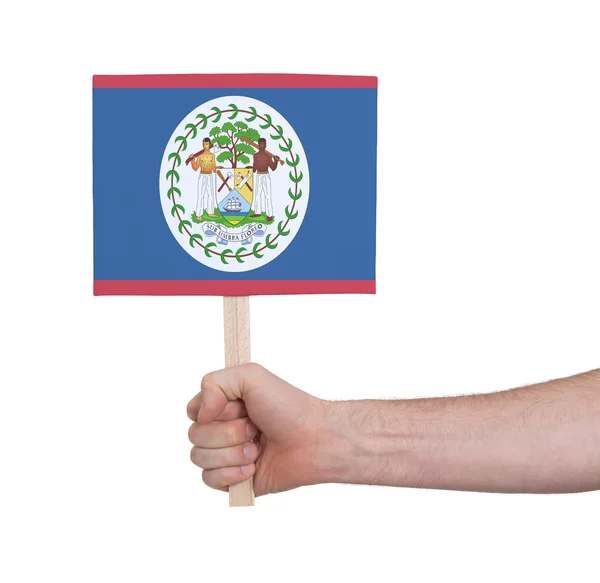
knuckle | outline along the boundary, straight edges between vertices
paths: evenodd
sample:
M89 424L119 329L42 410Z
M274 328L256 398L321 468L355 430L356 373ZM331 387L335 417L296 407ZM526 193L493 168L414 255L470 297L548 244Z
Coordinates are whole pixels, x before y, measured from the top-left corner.
M194 418L193 413L193 409L191 405L191 403L189 403L186 408L187 417L193 420Z
M232 465L240 465L245 463L245 454L244 445L240 445L235 448L230 454L230 458L229 463Z
M207 459L206 452L200 448L196 447L192 449L190 456L193 463L199 467L204 468L202 469L207 469Z
M208 487L213 487L211 476L211 475L208 470L204 470L202 473L202 479L205 485L210 486Z
M204 484L214 489L221 489L227 485L223 479L223 470L208 470L204 469L202 473L202 479Z
M248 442L240 446L236 454L236 464L243 465L249 462L254 462L258 456L258 448L256 444L252 442Z
M257 363L253 362L242 365L245 373L246 372L249 376L257 376L261 374L265 370L264 367Z
M204 390L213 384L214 374L213 372L204 375L201 381L201 390Z
M244 407L243 402L239 401L234 401L228 405L227 412L231 421L243 417Z
M197 428L197 424L193 423L190 427L188 431L188 438L191 443L195 444L196 439Z

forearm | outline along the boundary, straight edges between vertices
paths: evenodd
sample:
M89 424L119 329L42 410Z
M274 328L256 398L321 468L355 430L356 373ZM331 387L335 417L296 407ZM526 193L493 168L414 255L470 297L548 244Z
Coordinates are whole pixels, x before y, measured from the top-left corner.
M392 401L353 401L328 404L328 415L327 460L319 470L324 481L447 489L505 492L567 492L600 489L600 370L568 378L497 393L461 397Z

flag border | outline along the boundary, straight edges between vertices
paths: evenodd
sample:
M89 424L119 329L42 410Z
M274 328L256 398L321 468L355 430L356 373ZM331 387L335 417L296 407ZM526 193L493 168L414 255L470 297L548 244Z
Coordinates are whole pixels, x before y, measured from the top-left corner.
M238 280L234 281L220 280L94 280L94 295L159 295L163 296L184 295L233 296L268 295L309 294L376 294L376 280Z
M271 74L254 73L250 74L150 74L128 75L93 75L93 89L146 88L279 88L377 88L378 78L373 76L295 74Z

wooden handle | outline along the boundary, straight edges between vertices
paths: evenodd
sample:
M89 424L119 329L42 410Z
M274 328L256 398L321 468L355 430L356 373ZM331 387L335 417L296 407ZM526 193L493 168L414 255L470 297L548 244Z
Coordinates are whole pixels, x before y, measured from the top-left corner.
M249 145L250 145L255 148L258 149L258 144L245 137L241 137L241 140ZM284 160L273 154L267 150L265 148L265 153L270 156L274 158L279 158L279 162L282 166L284 164Z
M249 298L245 296L223 297L224 303L224 329L225 367L235 366L250 362L251 357L249 307ZM229 507L242 506L254 506L255 499L252 477L245 481L229 487Z

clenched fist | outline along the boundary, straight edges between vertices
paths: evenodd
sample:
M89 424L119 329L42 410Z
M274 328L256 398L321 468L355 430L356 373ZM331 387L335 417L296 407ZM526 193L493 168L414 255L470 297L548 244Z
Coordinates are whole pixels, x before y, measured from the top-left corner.
M210 373L203 378L200 392L187 406L188 415L194 422L189 429L189 437L194 446L191 451L191 460L203 469L203 480L208 486L226 491L230 485L254 476L254 488L257 496L291 489L328 480L328 470L331 466L329 446L337 441L331 434L329 423L332 403L318 399L287 383L257 364L248 364Z

